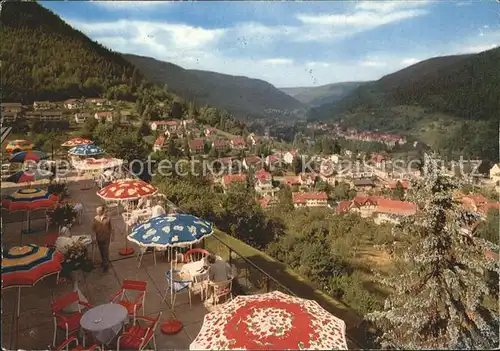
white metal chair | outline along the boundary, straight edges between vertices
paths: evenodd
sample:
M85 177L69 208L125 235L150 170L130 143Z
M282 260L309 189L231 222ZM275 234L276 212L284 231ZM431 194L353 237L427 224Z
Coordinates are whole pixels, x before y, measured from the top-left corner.
M170 300L172 311L174 308L177 294L187 292L190 306L192 306L191 299L191 291L190 287L192 283L190 280L175 279L171 276L181 273L177 270L170 270L165 273L165 277L167 282L167 286L165 291L165 295L162 302L166 301L167 295L170 295Z
M193 278L192 282L189 288L192 294L200 294L201 299L203 302L207 296L208 298L209 275L208 270L207 272L193 276L192 278Z
M232 285L233 277L229 280L220 282L209 282L208 285L210 290L211 287L212 292L213 304L214 306L218 304L220 298L225 296L229 297L228 301L232 300L233 299L232 290Z

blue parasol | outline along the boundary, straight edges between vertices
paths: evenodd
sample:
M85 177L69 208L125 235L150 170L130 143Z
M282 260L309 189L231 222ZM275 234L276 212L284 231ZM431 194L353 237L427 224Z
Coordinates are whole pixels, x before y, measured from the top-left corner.
M128 237L128 240L137 244L143 247L153 247L160 248L188 246L198 242L213 233L213 228L211 223L188 214L172 214L155 217L143 224L138 225L133 228L131 233Z
M67 152L71 155L82 156L93 156L102 154L105 152L99 146L92 144L86 144L84 145L79 145L72 148Z

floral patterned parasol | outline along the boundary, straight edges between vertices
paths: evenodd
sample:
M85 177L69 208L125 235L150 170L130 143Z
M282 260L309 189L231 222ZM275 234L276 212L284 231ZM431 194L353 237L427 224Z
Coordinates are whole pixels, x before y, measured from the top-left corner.
M129 179L121 179L103 188L97 192L98 196L105 200L123 200L121 201L139 199L139 198L153 195L157 193L158 189L155 187L141 180Z
M93 141L88 139L82 138L74 138L72 139L67 141L60 146L67 147L74 147L80 145L86 145L93 144Z
M172 214L152 218L145 223L135 226L127 239L143 247L157 247L161 248L174 247L179 247L191 245L200 241L213 233L213 228L211 223L191 215L185 214Z
M217 310L206 315L201 331L190 346L190 350L284 350L311 349L347 350L345 335L345 323L325 310L315 301L298 298L276 291L272 292L265 294L245 296L238 296L233 300L221 306Z

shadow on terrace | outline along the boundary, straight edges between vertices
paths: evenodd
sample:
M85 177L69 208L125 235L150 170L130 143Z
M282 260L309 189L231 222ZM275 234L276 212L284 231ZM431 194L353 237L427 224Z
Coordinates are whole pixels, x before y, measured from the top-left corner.
M76 275L79 289L91 305L96 306L108 303L113 295L118 292L124 279L138 280L147 282L145 306L145 315L155 318L162 311L160 323L171 318L179 319L185 327L176 335L166 335L158 328L155 333L157 349L187 349L200 330L205 314L212 310L213 306L203 302L198 295L194 295L190 307L186 293L178 295L173 310L168 297L164 303L166 285L165 272L169 270L170 264L158 257L157 264L154 263L152 254L146 254L139 269L136 257L122 257L117 253L124 245L125 225L121 216L114 212L112 219L113 224L122 235L117 235L110 247L112 265L107 273L103 273L99 266L90 272L80 272ZM238 274L233 286L234 294L253 294L276 290L305 298L314 299L326 309L346 322L349 349L365 348L367 337L360 325L361 319L350 311L347 307L317 291L299 277L290 272L281 264L238 240L220 232L204 241L204 248L218 255L237 268ZM69 294L74 288L72 283L56 283L56 276L51 276L39 282L32 288L22 288L21 293L21 308L19 318L16 313L17 301L17 289L4 290L2 296L2 347L8 349L47 349L51 343L54 329L51 308L51 300ZM3 248L30 243L43 245L46 232L45 214L41 212L32 214L32 228L39 228L38 232L20 236L23 225L23 213L2 213ZM82 220L72 228L72 233L77 235L90 234L90 224L96 208L102 203L93 190L82 191L78 181L68 182L70 197L83 204ZM16 186L5 190L2 183L2 196L18 188ZM58 343L64 339L63 332L58 331Z

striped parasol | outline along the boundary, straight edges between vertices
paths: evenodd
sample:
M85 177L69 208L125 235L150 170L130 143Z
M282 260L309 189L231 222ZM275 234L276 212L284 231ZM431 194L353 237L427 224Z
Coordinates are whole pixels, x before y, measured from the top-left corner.
M25 151L31 150L33 148L33 144L26 140L11 140L13 141L9 141L5 149L6 152L9 153Z
M63 255L55 250L55 248L42 247L30 244L25 246L13 247L8 250L3 250L2 255L2 264L1 268L2 282L2 289L13 288L19 288L18 307L17 313L19 317L20 307L20 292L22 287L33 287L37 282L50 275L59 273L61 269L61 263L63 259Z
M48 171L42 170L38 170L25 170L19 171L10 176L3 181L10 182L18 184L21 183L29 183L41 180L50 178L54 173Z
M35 150L31 150L27 151L23 151L16 153L10 158L9 162L18 163L23 163L27 161L33 161L37 162L41 160L48 159L49 157L47 154L41 151Z
M83 138L74 138L70 140L69 140L62 144L63 147L74 147L80 145L87 145L95 143L91 140Z
M21 189L16 191L12 194L6 196L2 201L2 208L4 208L11 212L16 211L27 211L27 229L23 232L28 233L33 232L31 228L30 213L33 210L42 209L46 209L54 207L58 199L57 195L48 192L39 188L35 188L33 189Z
M40 209L45 208L52 208L55 204L58 198L57 195L48 192L40 188L34 188L32 189L22 189L18 190L11 194L6 196L2 201L2 207L10 211L28 211Z

